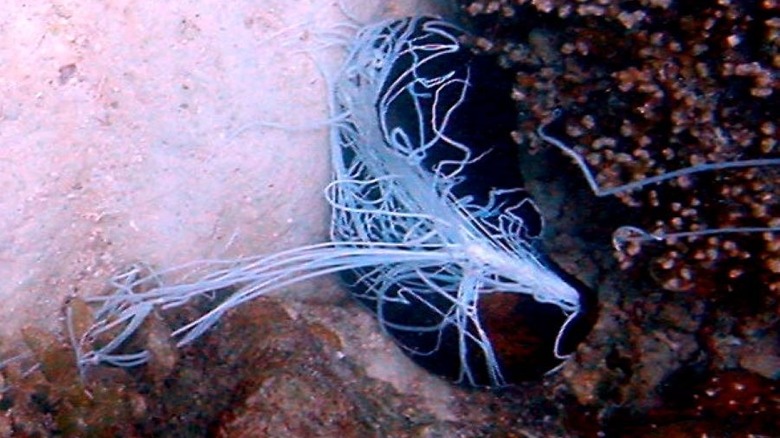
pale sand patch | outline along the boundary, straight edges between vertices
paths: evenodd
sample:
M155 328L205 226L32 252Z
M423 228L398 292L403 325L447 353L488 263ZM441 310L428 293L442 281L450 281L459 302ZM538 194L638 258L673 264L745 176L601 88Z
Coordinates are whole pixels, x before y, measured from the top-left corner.
M1 338L7 338L28 324L59 331L63 304L68 294L87 296L105 292L107 278L136 260L163 268L203 258L249 256L320 241L326 238L328 214L321 190L329 179L329 146L325 129L290 131L245 126L261 121L300 127L327 121L326 86L312 58L299 49L316 46L316 29L324 30L346 20L336 1L313 0L152 2L74 0L51 2L8 2L0 21L0 152L0 260ZM388 2L347 1L352 15L365 20L436 11L419 0Z

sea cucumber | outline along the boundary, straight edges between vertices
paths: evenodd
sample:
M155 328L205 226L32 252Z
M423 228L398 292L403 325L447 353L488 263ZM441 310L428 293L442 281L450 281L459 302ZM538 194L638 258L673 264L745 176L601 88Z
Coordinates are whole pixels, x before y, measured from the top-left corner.
M545 260L532 245L542 229L542 218L522 184L518 169L518 151L509 134L515 125L510 81L491 58L476 56L459 41L464 32L439 19L422 17L388 22L365 28L356 39L334 93L336 111L349 117L334 129L333 241L393 242L411 251L445 250L453 254L448 263L390 264L350 270L344 273L354 297L376 313L384 329L394 337L409 356L429 370L453 380L471 385L498 385L536 377L556 367L585 336L595 314L595 294Z
M416 17L370 25L361 30L352 44L342 69L331 80L333 182L324 189L333 210L330 242L310 245L273 254L236 260L200 262L173 270L207 272L183 284L166 285L160 282L170 272L115 277L116 294L87 299L96 309L94 324L83 334L70 333L81 369L101 362L128 367L148 361L148 352L124 353L123 346L154 308L174 308L213 291L231 289L230 295L202 316L173 332L180 345L192 342L213 325L225 311L261 295L318 276L341 273L355 299L375 313L383 329L394 338L406 354L423 367L450 380L469 386L501 386L540 376L556 368L574 349L592 325L596 311L595 293L547 260L534 246L543 226L541 216L525 190L516 168L517 152L508 135L514 123L512 105L498 87L501 72L460 44L461 30L437 18Z

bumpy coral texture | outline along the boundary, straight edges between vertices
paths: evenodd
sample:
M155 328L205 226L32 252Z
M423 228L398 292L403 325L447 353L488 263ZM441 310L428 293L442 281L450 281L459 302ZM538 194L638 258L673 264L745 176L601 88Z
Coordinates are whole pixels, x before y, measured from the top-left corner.
M517 134L520 141L556 106L566 112L554 135L573 147L586 160L601 187L608 188L696 165L754 159L777 158L780 153L777 103L780 60L780 4L776 1L739 2L735 1L673 2L669 0L617 1L518 0L469 2L464 10L472 19L497 29L496 34L475 40L477 47L500 54L506 66L518 71L514 95L522 114L531 115ZM618 195L623 202L638 209L636 225L656 235L716 229L780 227L779 174L776 165L698 173ZM719 295L749 288L755 296L780 296L780 240L777 233L761 233L733 233L666 239L665 244L630 243L617 254L624 269L636 264L638 256L652 259L651 273L665 289ZM518 44L517 32L528 32L526 42Z
M518 110L517 142L541 153L528 161L556 167L537 186L555 200L554 185L566 186L564 221L577 222L572 229L602 236L605 248L610 232L626 224L657 235L736 228L777 228L780 224L780 168L776 165L707 171L673 179L607 198L589 197L586 182L561 149L540 140L537 129L573 148L604 190L685 168L744 160L777 160L780 155L778 105L780 57L780 3L776 1L588 0L525 0L461 1L463 19L480 35L471 42L477 51L493 53L517 76L513 94ZM677 436L770 434L778 428L780 363L777 336L780 325L780 233L725 233L625 243L614 259L587 245L597 239L576 230L565 238L576 242L568 248L600 266L598 284L601 312L593 332L579 349L576 360L561 373L574 400L567 401L566 429L585 436ZM558 226L552 216L547 226L566 234L568 225ZM585 263L578 266L584 276L593 271ZM554 108L562 110L562 115L550 123ZM580 184L586 197L572 196Z

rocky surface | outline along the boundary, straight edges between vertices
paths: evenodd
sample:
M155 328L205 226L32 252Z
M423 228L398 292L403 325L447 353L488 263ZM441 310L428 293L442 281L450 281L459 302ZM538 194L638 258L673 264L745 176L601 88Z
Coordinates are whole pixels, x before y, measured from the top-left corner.
M551 395L560 390L560 378L496 392L460 388L429 374L409 361L388 338L380 335L375 320L344 295L341 300L327 303L259 298L226 316L216 329L192 346L179 350L170 345L168 326L178 318L175 314L150 325L137 338L138 345L153 346L154 357L148 366L127 370L98 367L88 369L84 380L79 379L69 344L43 332L29 332L26 340L35 357L12 363L4 371L6 389L0 396L0 405L5 413L0 419L0 433L9 436L279 436L515 436L565 436L561 420L565 415L565 406ZM27 365L40 361L40 366L28 372Z

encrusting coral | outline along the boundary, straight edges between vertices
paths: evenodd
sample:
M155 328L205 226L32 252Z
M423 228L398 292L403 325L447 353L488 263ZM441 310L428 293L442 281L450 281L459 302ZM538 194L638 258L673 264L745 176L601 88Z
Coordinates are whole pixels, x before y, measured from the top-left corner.
M628 238L616 254L624 268L629 268L642 253L652 254L652 274L666 290L718 294L749 287L780 297L780 192L779 149L780 129L777 125L778 71L780 67L780 7L776 1L748 2L727 1L697 2L597 0L576 2L550 0L542 1L487 1L463 2L465 12L476 22L497 30L473 42L479 48L500 54L503 64L517 73L514 96L522 114L530 115L517 132L517 140L539 143L532 133L554 108L563 108L564 116L550 127L550 135L571 146L595 175L595 182L604 190L684 170L744 162L753 165L681 175L634 191L624 190L614 194L625 204L640 209L635 223L626 223L643 232L633 234L622 228L616 238ZM653 235L663 239L665 244L645 244ZM528 43L519 43L517 32L524 33ZM563 21L567 24L558 31L550 31Z
M780 58L780 3L774 1L577 0L462 0L462 18L472 25L474 51L498 54L504 67L515 74L514 98L518 108L517 143L536 152L533 162L560 166L549 177L564 181L562 187L583 187L582 202L568 206L561 219L589 235L573 235L571 248L589 252L600 277L601 318L580 351L576 366L567 367L563 373L577 401L570 411L570 428L581 433L633 436L660 431L676 434L674 423L688 422L687 433L765 433L777 429L778 385L765 385L754 406L748 389L734 399L714 397L706 384L727 375L736 378L730 388L756 388L755 382L776 382L780 374L776 334L780 299L780 164L778 109ZM607 247L612 233L613 257L602 257L592 252L597 233ZM740 421L727 423L731 410L739 411ZM676 402L693 394L700 398L684 405Z

